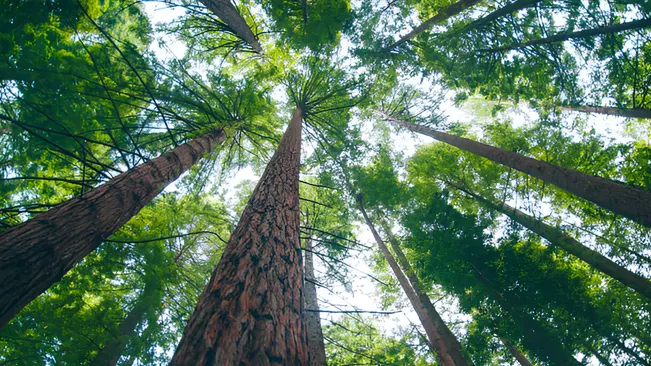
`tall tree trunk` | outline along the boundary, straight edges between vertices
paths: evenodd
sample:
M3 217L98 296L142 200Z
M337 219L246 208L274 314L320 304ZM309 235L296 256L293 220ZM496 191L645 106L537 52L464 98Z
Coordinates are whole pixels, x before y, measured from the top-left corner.
M502 17L513 13L520 10L530 8L535 6L535 5L542 0L517 0L513 2L500 8L495 10L487 15L472 22L465 26L461 29L460 33L464 33L478 28L488 24Z
M428 19L420 25L394 43L383 49L383 52L389 52L399 46L414 38L420 34L434 26L435 24L440 23L460 13L464 10L480 2L480 0L461 0L440 11L434 16Z
M560 106L562 110L579 112L603 114L608 115L632 118L640 118L651 119L651 109L637 108L625 108L611 107L589 106Z
M1 328L27 304L56 282L75 265L136 214L168 185L199 160L202 155L211 151L225 138L224 133L220 131L205 134L129 171L121 174L102 185L80 196L71 199L0 235L0 324Z
M516 359L521 366L533 366L533 365L523 353L516 347L506 340L501 338L499 338L500 340L509 351Z
M573 32L564 32L548 37L529 41L521 43L517 43L495 48L477 50L480 52L499 52L524 48L530 46L546 44L565 41L570 39L587 37L599 35L612 34L628 30L651 27L651 18L649 18L602 27L589 29Z
M464 192L486 206L507 216L512 220L516 222L550 242L587 263L592 267L618 281L651 300L651 281L639 275L612 261L598 252L585 246L559 229L543 222L519 210L504 203L497 204L485 198L471 192L455 184L450 185Z
M327 365L324 341L321 324L319 310L315 281L314 266L311 239L306 239L305 244L306 250L304 251L305 261L305 308L311 310L306 313L306 322L308 342L309 366L323 366Z
M602 365L607 366L614 366L609 362L608 358L602 355L591 345L586 342L584 345L589 352L597 358Z
M237 34L239 37L250 45L257 54L262 54L262 49L260 43L247 23L240 13L231 1L232 0L198 0L204 5Z
M377 232L372 222L365 211L361 195L357 195L357 200L358 206L381 251L395 275L400 285L407 296L422 324L429 340L429 345L433 347L432 352L436 354L443 365L447 366L460 365L468 365L462 358L458 364L450 353L450 349L446 341L441 335L434 320L428 315L426 310L396 261L389 251L384 242Z
M189 321L170 365L306 365L308 361L307 336L303 318L303 278L299 237L300 222L299 211L299 178L302 114L301 110L297 108L276 152L268 164L247 205L234 232L231 236L220 260L203 292Z
M466 151L483 157L500 164L507 166L556 186L613 212L628 218L645 226L651 227L651 192L639 189L617 182L565 168L508 151L461 137L434 130L430 128L405 122L390 116L384 115L391 121L412 131L426 135Z
M119 326L118 333L114 338L107 342L89 365L96 366L115 366L124 352L129 340L134 338L136 328L144 319L152 305L152 303L157 304L156 300L152 298L155 292L150 285L147 285L140 296L133 308Z
M440 335L443 338L449 353L456 365L472 365L471 361L466 359L463 354L461 345L456 336L451 331L435 308L412 267L401 248L391 229L384 219L380 218L379 222L386 234L397 259L398 263L403 270L412 286L415 293L428 315L434 322Z
M558 366L582 366L565 348L562 343L541 326L535 319L513 307L511 303L502 294L494 285L471 263L475 277L479 282L483 284L489 295L504 311L508 313L521 330L524 336L524 345L534 346L543 350L545 356L551 364Z

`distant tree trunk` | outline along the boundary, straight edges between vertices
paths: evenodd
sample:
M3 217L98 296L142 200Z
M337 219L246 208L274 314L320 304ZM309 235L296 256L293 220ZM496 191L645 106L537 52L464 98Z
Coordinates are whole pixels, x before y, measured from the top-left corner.
M521 351L516 347L506 340L501 338L499 338L500 340L509 351L516 359L521 366L534 366Z
M496 287L471 263L475 277L479 282L483 284L489 295L504 311L508 313L521 330L524 336L524 345L534 346L543 350L545 356L551 364L558 366L582 366L565 348L562 343L541 326L535 319L513 307L512 303L508 301Z
M602 365L607 366L614 366L609 362L608 358L600 354L594 347L587 343L583 344L589 352L597 358Z
M651 281L639 275L612 261L598 252L585 246L559 229L545 223L523 212L504 203L498 204L478 195L468 191L464 188L454 184L450 185L464 192L482 204L507 216L512 220L516 222L557 246L587 263L592 267L601 272L615 279L644 296L651 299Z
M533 7L542 0L518 0L511 3L500 8L495 10L487 15L472 22L462 28L461 32L465 33L466 32L473 30L486 25L502 17L513 13L520 10L528 8Z
M312 246L311 240L307 239L305 243L306 250L304 251L305 261L305 308L314 311L306 312L306 322L308 343L309 363L310 366L323 366L327 365L324 341L321 324L319 310L315 280Z
M546 44L565 41L570 39L587 37L599 35L612 34L628 30L645 28L651 26L651 18L621 23L604 27L588 29L574 32L564 32L548 37L529 41L521 43L517 43L495 48L477 50L480 52L499 52L524 48L530 46Z
M170 365L308 365L307 336L303 318L303 278L299 237L300 222L299 211L299 178L302 112L297 108L276 152L268 164L247 205L234 232L231 236L220 260L202 294L185 330L182 338Z
M562 110L579 112L603 114L608 115L632 118L640 118L651 119L651 109L637 108L625 108L611 107L589 106L560 106Z
M361 195L357 195L357 200L358 206L381 251L395 275L400 285L408 298L419 318L426 332L429 341L429 345L433 347L432 352L437 355L440 360L442 365L448 366L459 365L468 365L462 358L458 364L450 353L450 349L438 329L435 321L428 315L426 310L396 261L389 251L384 242L377 232L372 222L365 211Z
M480 0L461 0L440 11L434 16L428 19L420 25L394 43L383 49L383 52L389 52L399 46L414 38L432 27L436 24L444 21L460 13L464 10L480 2Z
M466 151L483 157L500 164L507 166L556 186L613 212L628 218L645 226L651 227L651 192L643 190L621 183L555 165L468 139L399 120L393 117L385 115L391 121L412 131L428 136Z
M207 133L127 172L121 174L102 185L80 196L71 199L11 229L0 235L0 324L1 328L27 304L56 282L75 265L136 214L168 185L199 160L201 156L213 150L226 137L222 131Z
M247 23L240 13L231 1L232 0L198 0L235 32L239 37L250 45L257 54L262 54L262 49L260 43Z
M136 328L144 319L152 305L157 303L152 297L154 292L150 286L145 288L133 308L119 326L118 333L114 338L107 342L89 365L96 366L115 366L124 352L129 341L135 337L135 332Z
M640 364L641 365L647 366L651 366L651 365L648 360L645 359L632 349L629 347L625 345L625 343L614 337L610 337L609 339L620 349L630 356L637 360Z
M449 353L456 365L472 365L471 361L466 359L463 354L461 345L456 336L451 331L440 315L436 310L429 297L420 282L417 275L406 257L392 231L384 219L381 218L379 221L388 238L397 259L398 263L408 278L417 297L427 313L433 320L441 337L443 338Z

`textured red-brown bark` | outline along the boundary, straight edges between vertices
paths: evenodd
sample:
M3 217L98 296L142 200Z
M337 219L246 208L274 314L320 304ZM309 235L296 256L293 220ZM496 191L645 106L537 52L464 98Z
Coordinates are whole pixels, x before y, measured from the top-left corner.
M401 287L407 296L424 328L429 341L428 345L433 353L438 357L442 365L448 366L463 365L467 365L467 363L455 363L454 359L450 354L450 350L445 340L440 333L435 321L429 315L406 277L398 264L377 232L373 223L368 216L364 207L361 195L357 196L358 207L364 218L367 225L371 231L375 240L393 272Z
M521 366L533 366L532 364L523 353L509 342L505 340L500 338L500 340L507 348L510 352L516 359Z
M559 108L564 110L571 111L587 113L593 113L609 115L632 118L640 118L651 119L651 109L637 108L624 108L612 107L590 106L563 106Z
M254 51L260 54L262 53L261 45L251 29L233 3L229 0L200 0L203 5L205 6L219 18L243 40L247 42L252 47Z
M439 333L441 336L450 356L454 361L456 365L472 365L472 362L464 356L461 345L456 336L454 335L435 308L429 297L420 282L417 275L406 257L392 231L388 224L381 218L379 221L388 238L399 264L408 278L416 295L423 306L427 314L435 324Z
M385 116L390 120L414 132L423 134L461 149L483 157L500 164L507 166L556 186L613 212L628 218L645 226L651 227L651 192L643 190L624 184L559 166L524 156L520 154L498 148L461 137L434 130L425 126L421 126L399 120L390 116Z
M299 211L299 178L302 114L301 109L297 109L274 155L269 162L246 207L235 230L231 236L220 261L207 284L187 325L180 343L170 365L308 365L307 337L303 316L303 301L302 268L299 237L300 222Z
M305 242L305 249L304 253L305 259L305 308L313 311L305 312L308 342L309 366L325 366L327 363L323 334L320 319L319 309L315 280L312 247L311 240L307 239Z
M114 178L108 182L78 197L73 198L0 235L0 328L4 325L27 304L56 282L75 265L136 214L168 185L199 160L202 155L213 150L224 137L223 132L211 132L201 136Z

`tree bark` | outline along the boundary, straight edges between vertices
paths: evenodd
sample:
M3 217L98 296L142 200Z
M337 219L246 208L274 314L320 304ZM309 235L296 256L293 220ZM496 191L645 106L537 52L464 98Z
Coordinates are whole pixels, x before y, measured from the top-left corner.
M234 232L230 238L219 263L212 274L185 329L184 334L170 364L176 365L306 365L308 361L307 336L303 318L303 278L299 237L300 222L299 211L299 181L302 111L297 108L276 152L268 164L247 205Z
M523 353L509 342L507 340L500 338L500 340L509 351L516 359L521 366L533 366L533 365Z
M263 53L260 43L247 23L240 13L231 1L232 0L198 0L204 5L237 34L239 37L250 45L256 53L261 54Z
M459 365L467 365L467 363L455 363L455 359L450 354L450 350L444 339L441 335L433 319L428 315L426 310L394 258L389 251L384 242L377 232L372 222L365 211L361 195L357 195L357 199L358 207L362 214L367 225L371 231L375 240L397 279L400 285L407 296L422 324L429 340L429 346L433 347L432 352L437 355L442 365L448 366Z
M599 35L612 34L628 30L651 27L651 18L647 19L643 19L630 22L626 22L608 26L583 30L574 32L564 32L548 37L529 41L521 43L517 43L495 48L487 49L480 49L479 52L500 52L524 48L530 46L546 44L565 41L570 39L587 37Z
M466 359L462 351L461 345L456 336L454 335L435 308L426 292L420 282L417 275L406 257L392 231L384 219L380 218L379 222L386 234L397 259L398 263L403 270L412 286L414 291L427 314L434 322L440 335L445 343L449 353L456 365L472 365L471 361Z
M549 183L622 216L626 217L647 227L651 227L651 192L640 189L617 182L562 167L468 139L434 130L430 128L405 122L390 116L386 116L389 120L414 132L429 136L435 139L509 167Z
M315 281L312 247L311 240L307 239L305 243L306 250L304 251L305 261L305 308L316 311L306 312L306 322L308 343L309 365L314 366L327 366L324 341L320 317Z
M414 38L435 25L435 24L443 22L453 16L457 15L466 9L477 4L481 0L460 0L437 13L436 15L428 19L420 25L394 43L383 49L383 52L389 52L399 46Z
M202 155L211 151L225 138L224 133L220 131L205 134L129 171L121 174L102 185L80 196L71 199L0 235L0 328L4 325L27 304L56 282L75 265L136 214L168 185L198 161Z
M486 206L507 216L512 220L523 226L553 244L582 260L597 270L609 276L651 300L651 281L639 275L612 261L598 252L591 249L585 246L559 229L545 223L523 212L504 203L498 204L471 192L455 184L450 185L464 192Z
M632 118L638 118L651 119L651 109L637 108L625 108L611 107L589 106L561 106L560 108L563 110L570 111L588 113L593 113L609 115Z

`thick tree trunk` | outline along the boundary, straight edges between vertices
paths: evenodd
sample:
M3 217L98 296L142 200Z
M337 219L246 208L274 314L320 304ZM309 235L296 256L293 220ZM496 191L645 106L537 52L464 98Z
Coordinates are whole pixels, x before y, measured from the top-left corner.
M513 13L520 10L530 8L535 6L535 5L542 0L518 0L514 2L495 10L487 15L472 22L462 28L461 33L464 33L478 28L488 24L502 17Z
M268 164L247 205L234 232L230 238L219 263L213 272L186 327L183 336L170 365L308 365L307 336L303 318L303 278L299 237L299 178L302 112L297 108L276 152Z
M430 128L409 123L399 120L390 116L385 116L390 120L414 132L423 134L461 149L483 157L500 164L507 166L556 186L613 212L628 218L645 226L651 227L651 192L639 189L617 182L565 168L531 158L512 152L464 138L437 131Z
M134 338L136 327L144 320L147 313L152 305L152 301L157 302L152 299L153 292L150 286L145 288L133 308L119 326L117 335L111 341L107 342L89 365L96 366L115 366L122 355L130 339Z
M512 305L502 294L475 266L471 264L475 277L479 282L483 284L489 295L504 311L508 313L521 330L524 336L523 344L535 347L543 350L545 356L552 365L561 366L582 366L565 348L561 342L547 332L535 319L513 307Z
M507 340L500 338L500 340L509 351L516 359L521 366L533 366L533 365L523 353L509 342Z
M429 297L420 282L417 275L406 257L392 231L384 219L381 218L379 221L388 238L397 259L398 263L403 270L412 286L415 293L428 315L434 322L440 335L445 343L451 358L453 359L456 365L472 365L471 361L466 359L463 354L461 345L456 336L451 331L440 315L436 310Z
M454 184L450 185L464 192L486 206L503 214L553 244L582 260L597 270L609 276L641 294L651 300L651 281L639 275L612 261L598 252L591 249L585 246L559 229L545 223L523 212L504 203L498 204L482 197Z
M628 30L651 27L651 18L621 23L604 27L588 29L574 32L564 32L548 37L529 41L521 43L512 44L500 47L489 49L482 49L478 52L499 52L524 48L530 46L546 44L565 41L570 39L587 37L599 35L612 34Z
M260 43L247 23L240 13L231 1L232 0L198 0L235 32L239 37L250 45L257 54L262 54L262 49Z
M313 311L306 312L306 322L308 342L309 365L314 366L323 366L327 365L324 341L320 319L319 308L315 282L314 266L311 240L307 239L305 242L306 250L304 251L305 263L305 308Z
M429 341L429 345L434 348L432 352L437 355L442 365L448 366L457 365L468 365L462 360L460 360L465 363L455 363L454 359L450 354L450 350L444 339L441 335L434 320L428 315L426 309L420 301L414 290L402 271L394 258L389 251L384 242L377 232L372 222L368 216L364 208L361 195L360 194L357 198L359 208L381 251L388 263L419 318L426 332Z
M601 114L624 117L633 118L640 118L651 119L651 109L637 108L625 108L611 107L589 106L563 106L559 107L563 110L587 113L594 113Z
M225 137L224 132L212 132L201 136L127 172L121 174L102 185L78 197L73 198L0 235L0 328L4 325L27 304L56 282L75 265L136 214L168 185L199 160L202 155L213 150Z
M414 38L420 34L434 26L434 25L442 22L460 13L464 10L480 2L480 0L460 0L437 13L436 15L428 19L420 25L394 43L383 49L383 52L389 52L399 46Z

